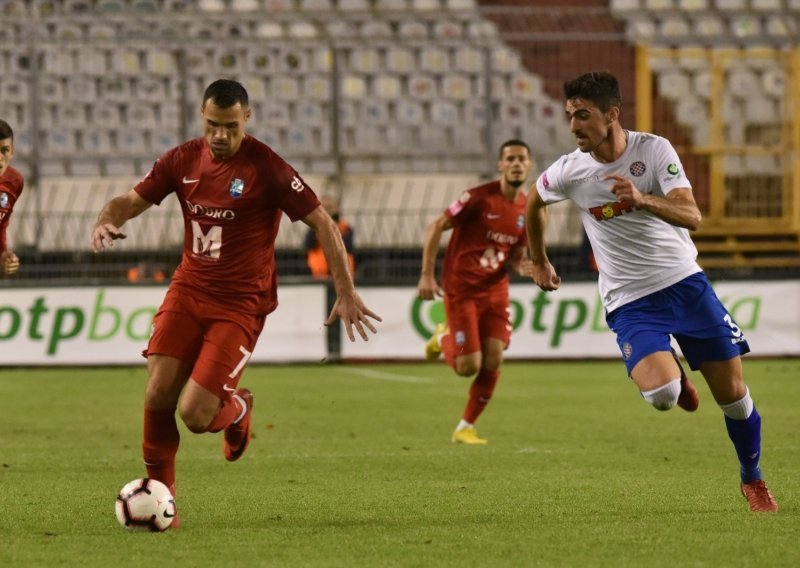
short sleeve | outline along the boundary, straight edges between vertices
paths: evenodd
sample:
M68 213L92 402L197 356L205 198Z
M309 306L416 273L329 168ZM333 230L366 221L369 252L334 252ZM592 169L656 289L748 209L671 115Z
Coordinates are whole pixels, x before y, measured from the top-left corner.
M686 175L681 162L675 150L668 140L662 137L658 137L654 140L653 149L653 160L656 165L658 182L663 194L666 195L674 189L681 188L691 188L691 184Z
M555 203L563 200L567 198L562 189L561 184L563 164L566 157L562 157L561 159L554 163L545 171L540 175L536 182L536 189L544 203Z
M467 190L462 193L457 200L452 203L445 211L444 213L449 219L454 227L461 225L467 221L472 217L474 211L478 206L479 199L473 190Z
M175 152L176 151L172 150L157 160L151 169L139 183L133 189L145 200L158 206L166 196L173 192L176 185L174 182L173 166L172 165Z

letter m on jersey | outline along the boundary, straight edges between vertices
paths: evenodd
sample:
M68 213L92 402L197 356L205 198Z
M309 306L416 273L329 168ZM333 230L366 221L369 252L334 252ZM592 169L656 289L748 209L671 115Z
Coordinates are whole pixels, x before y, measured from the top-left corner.
M212 226L207 233L204 233L198 222L194 220L191 221L193 235L192 248L194 254L200 256L205 256L213 258L219 258L222 241L222 227L218 225Z

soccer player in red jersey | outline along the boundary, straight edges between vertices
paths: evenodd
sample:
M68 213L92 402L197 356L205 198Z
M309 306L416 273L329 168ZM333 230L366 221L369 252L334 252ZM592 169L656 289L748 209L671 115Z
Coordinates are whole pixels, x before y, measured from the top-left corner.
M15 153L13 130L6 121L0 119L0 273L8 275L17 273L20 263L19 258L8 248L7 231L13 209L23 190L24 182L22 174L10 165Z
M418 296L424 300L431 300L437 296L444 296L447 324L441 323L425 347L426 359L437 359L440 353L459 376L474 377L462 417L452 436L453 443L486 444L486 440L478 437L474 424L491 398L498 380L504 351L508 347L512 327L509 320L509 269L528 276L529 263L526 256L527 243L524 222L526 195L521 189L532 167L529 147L521 140L509 140L500 146L498 166L499 179L468 190L427 228L424 242L421 274L418 284ZM442 287L438 285L435 274L436 258L442 234L449 229L454 229L442 263Z
M282 211L293 221L301 220L316 231L330 266L337 299L325 324L331 325L340 317L350 340L355 341L354 329L366 342L368 329L375 333L374 321L382 319L366 307L354 288L340 231L301 176L272 149L244 132L251 113L246 90L238 82L218 79L206 88L201 109L205 136L189 141L165 153L134 189L109 201L99 214L91 236L91 247L98 253L124 237L121 226L174 192L182 208L185 230L184 251L164 300L154 318L152 334L146 352L149 377L145 397L143 453L148 475L175 489L175 458L179 443L175 410L192 433L224 431L223 453L230 462L238 459L249 445L253 396L237 385L267 317L277 306L274 248Z

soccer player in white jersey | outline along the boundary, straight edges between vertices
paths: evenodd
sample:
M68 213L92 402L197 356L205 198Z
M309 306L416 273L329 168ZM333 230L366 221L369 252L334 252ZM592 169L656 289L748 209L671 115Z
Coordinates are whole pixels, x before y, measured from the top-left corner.
M701 223L701 216L679 158L668 140L652 134L624 130L620 123L621 100L617 79L606 71L585 74L564 84L566 114L579 148L556 161L539 177L527 200L526 222L534 282L545 291L557 290L561 280L548 258L544 239L546 205L570 198L578 207L599 269L599 289L609 327L614 331L629 375L646 401L661 411L677 405L690 412L698 407L697 390L686 377L670 345L674 336L692 370L700 370L723 413L728 433L740 461L741 489L752 511L777 511L778 505L763 480L759 466L761 420L743 378L741 356L750 350L741 330L721 303L696 260L697 251L688 233Z

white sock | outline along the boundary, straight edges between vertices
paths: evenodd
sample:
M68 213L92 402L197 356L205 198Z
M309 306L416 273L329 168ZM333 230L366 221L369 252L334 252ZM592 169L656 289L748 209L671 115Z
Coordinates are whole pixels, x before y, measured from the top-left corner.
M655 408L662 411L668 410L676 404L681 390L680 383L680 378L676 378L659 388L647 391L641 391L642 397Z
M455 431L459 431L464 429L473 427L473 424L462 419L461 419L458 424Z
M749 388L746 387L746 394L742 399L726 405L719 405L725 415L735 420L746 420L752 413L754 406L754 404L749 392Z

